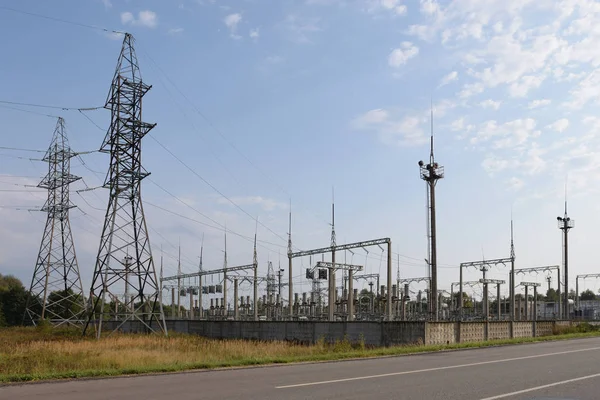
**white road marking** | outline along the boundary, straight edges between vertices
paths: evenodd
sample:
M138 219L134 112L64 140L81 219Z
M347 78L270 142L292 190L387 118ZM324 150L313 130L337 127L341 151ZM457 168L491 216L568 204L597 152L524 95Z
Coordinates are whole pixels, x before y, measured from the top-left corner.
M571 379L553 383L522 390L490 397L487 397L479 400L495 400L517 395L556 386L566 384L596 377L600 377L600 373Z
M550 353L519 357L504 359L479 362L473 363L431 368L426 369L398 372L390 373L358 377L338 379L334 380L310 382L306 383L278 386L274 388L281 389L319 385L343 382L369 379L412 374L444 370L470 367L491 364L515 361L545 357L583 352L589 351L600 350L600 347L594 347L590 348ZM490 399L482 399L486 400Z

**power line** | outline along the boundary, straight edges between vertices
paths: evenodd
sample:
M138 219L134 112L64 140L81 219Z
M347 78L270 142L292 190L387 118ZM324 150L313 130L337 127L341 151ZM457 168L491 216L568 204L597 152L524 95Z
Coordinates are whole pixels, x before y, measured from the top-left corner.
M75 107L68 107L58 106L46 105L31 103L13 102L15 101L0 100L0 103L3 104L17 105L24 106L41 108L56 109L67 111L89 111L101 109L104 109L104 107L83 107L79 108Z
M206 223L184 215L155 204L144 200L144 203L153 207L161 210L168 213L201 225L224 232L226 231L220 227L211 225ZM253 243L254 238L236 232L229 229L227 229L227 233L235 235L248 241ZM282 248L285 248L286 246L263 240L257 239L257 246L259 242L260 243L266 243L266 244ZM264 246L260 246L271 252L278 252L274 250Z
M278 234L257 219L220 191L213 185L171 151L153 136L150 135L151 138L173 157L180 163L201 180L234 206L255 221L264 228L283 241L287 243L287 239Z
M79 109L76 111L78 111L90 122L100 130L103 131L105 131L106 130L101 127L95 122L86 114L85 114L83 109Z
M42 150L31 149L21 148L10 147L0 146L0 149L5 150L23 151L28 152L46 153L46 151Z
M6 105L0 105L0 107L8 109L10 109L27 113L43 116L53 118L58 118L58 116L50 114L41 113L29 110L26 110L15 107L13 107Z
M17 156L9 154L1 153L0 153L0 156L5 157L20 159L24 160L33 161L44 161L41 159L32 158Z
M76 22L54 17L44 15L30 12L16 9L4 6L0 6L0 9L14 12L27 15L59 22L73 25L92 29L99 30L110 33L125 34L125 32L114 30L93 25Z
M288 199L292 197L290 193L288 192L271 177L253 162L242 152L237 148L233 142L229 140L217 126L209 120L207 116L188 98L170 78L164 71L142 47L141 50L153 65L163 74L165 78L175 89L191 106L196 112L217 134L243 158L269 181L275 185L282 192L287 195ZM324 223L329 224L329 222L325 221L321 216L314 215Z

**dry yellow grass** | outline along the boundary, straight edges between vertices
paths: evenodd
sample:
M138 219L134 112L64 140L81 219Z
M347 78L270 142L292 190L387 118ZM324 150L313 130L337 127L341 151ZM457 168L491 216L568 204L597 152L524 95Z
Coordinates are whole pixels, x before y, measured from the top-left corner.
M0 328L0 382L18 382L45 379L70 378L176 371L195 369L304 361L328 360L361 357L392 355L504 344L510 344L557 339L557 336L470 343L463 343L447 345L419 345L370 349L344 341L331 345L320 342L309 347L285 342L257 342L237 340L217 340L188 335L172 334L168 337L157 335L130 335L120 334L96 340L90 337L82 337L79 330L55 329L48 327L32 328ZM584 331L559 336L563 339L598 335L600 333Z
M97 340L87 337L81 337L78 331L61 330L53 332L47 329L23 328L0 329L0 380L30 380L48 376L55 377L106 375L134 372L164 371L227 366L261 364L272 362L287 362L304 359L310 359L330 353L352 350L351 346L347 343L335 346L327 346L323 343L312 346L304 346L282 342L256 342L237 340L215 340L187 335L172 335L168 337L156 335L129 335L119 334Z

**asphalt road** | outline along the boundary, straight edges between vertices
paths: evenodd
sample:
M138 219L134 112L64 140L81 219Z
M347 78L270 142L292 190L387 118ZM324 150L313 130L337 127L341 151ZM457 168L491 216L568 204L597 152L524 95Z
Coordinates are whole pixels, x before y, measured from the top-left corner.
M222 399L235 400L325 399L478 400L600 400L600 338L594 338L481 349L352 361L292 365L106 379L71 381L0 387L0 399L47 400L107 400L111 399L176 400Z

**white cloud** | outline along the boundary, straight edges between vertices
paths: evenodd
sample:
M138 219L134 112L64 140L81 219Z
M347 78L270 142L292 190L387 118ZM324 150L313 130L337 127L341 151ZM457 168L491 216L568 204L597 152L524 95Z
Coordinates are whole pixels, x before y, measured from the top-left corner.
M171 28L173 29L169 29L167 33L171 35L173 35L181 33L184 31L184 28Z
M420 10L423 14L430 15L437 13L440 9L439 4L434 0L421 0L421 3Z
M112 40L123 40L123 36L125 36L121 33L115 32L104 32L104 36Z
M528 105L528 109L533 109L549 105L550 103L551 105L551 100L549 99L538 99L531 101Z
M256 40L260 37L259 28L254 28L256 29L251 29L249 33L249 37Z
M372 125L384 123L389 117L389 112L383 109L373 109L363 114L356 118L353 122L354 127L358 129L365 129Z
M460 131L464 129L465 125L464 117L462 117L460 118L455 120L451 123L450 128L453 131Z
M134 21L134 17L132 13L130 12L122 12L120 18L121 16L121 20L122 24L127 24L133 21Z
M285 203L276 201L276 200L260 196L241 196L239 197L231 197L230 199L235 203L240 206L249 205L254 205L259 206L265 211L272 211L276 209L288 209L289 205ZM231 202L224 198L220 197L216 200L220 204L228 205L232 205Z
M417 114L393 115L390 111L382 109L373 109L357 117L351 122L351 126L355 129L372 131L376 133L381 141L388 145L396 145L405 147L421 145L428 141L428 137L423 127L427 125L427 118Z
M367 4L366 11L370 13L377 13L381 12L390 13L395 16L403 16L407 14L408 10L407 6L403 4L400 0L367 0L366 2Z
M524 76L517 82L512 83L509 89L510 95L513 97L526 97L529 91L532 89L540 87L541 84L546 77L540 76L532 76Z
M107 9L112 7L112 4L110 0L102 0L102 2L105 8Z
M404 5L400 4L400 0L381 0L381 5L384 9L392 11L396 14L399 15L405 15L407 12L407 7Z
M157 26L158 22L157 14L155 12L148 10L143 10L138 13L138 17L137 20L131 12L125 12L121 13L121 22L125 25L130 24L136 26L140 26L150 28L154 28Z
M463 90L458 93L458 97L464 99L483 92L484 90L484 84L478 82L476 83L465 84L463 87Z
M240 23L242 19L242 15L239 13L233 13L235 14L230 14L225 17L224 20L225 25L226 25L230 32L231 37L238 39L242 37L236 33L237 31L237 27L239 23Z
M289 40L299 44L306 44L311 43L311 35L322 30L319 24L320 20L317 18L302 18L294 14L290 14L281 22L276 25L287 33Z
M598 101L600 98L600 71L596 70L593 70L582 80L579 83L575 88L570 91L571 100L565 103L566 106L573 109L580 109L589 102Z
M521 189L524 185L524 184L523 180L516 177L513 177L509 179L507 183L510 188L515 191Z
M500 109L501 101L495 101L491 99L488 99L481 102L480 101L480 106L485 109L490 108L496 110Z
M551 129L561 133L567 129L569 125L569 120L565 118L562 118L547 126Z
M458 76L458 72L456 71L452 71L443 77L439 85L439 87L444 86L448 84L453 81L457 80Z
M280 56L276 55L272 55L265 58L265 62L269 63L270 64L278 64L283 62L284 60L284 58Z
M535 129L537 124L535 120L531 118L518 119L507 122L503 124L499 124L494 120L488 120L477 127L475 135L470 138L470 144L481 144L491 140L493 148L497 149L522 147L530 138L538 137L541 133L540 131Z
M404 41L400 47L393 50L390 54L388 58L388 64L394 68L398 68L405 64L409 60L414 57L418 55L419 49L410 42Z

